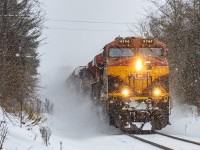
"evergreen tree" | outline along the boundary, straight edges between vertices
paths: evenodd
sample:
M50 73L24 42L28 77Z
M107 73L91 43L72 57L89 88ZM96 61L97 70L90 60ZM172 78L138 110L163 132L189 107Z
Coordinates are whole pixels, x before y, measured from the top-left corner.
M37 72L37 68L39 64L37 49L41 41L37 39L41 36L43 17L41 11L39 2L35 0L1 0L0 5L0 54L0 83L1 81L0 90L0 96L1 106L8 112L12 112L14 113L19 112L21 118L23 111L29 111L29 108L35 99L35 90L37 86L37 77L36 79Z

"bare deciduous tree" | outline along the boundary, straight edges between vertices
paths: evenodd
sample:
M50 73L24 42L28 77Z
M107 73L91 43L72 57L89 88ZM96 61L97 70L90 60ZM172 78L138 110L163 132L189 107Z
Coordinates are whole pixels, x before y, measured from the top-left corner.
M3 145L6 139L7 134L8 132L8 130L6 122L2 121L0 123L0 150L3 149Z
M163 41L167 44L169 51L170 75L170 82L171 94L183 102L196 105L200 103L200 76L199 78L200 70L199 66L200 60L200 6L200 0L165 0L160 3L160 1L154 0L148 0L155 6L155 10L151 11L145 19L145 31L144 28L144 23L139 27L144 33L148 33L148 36L152 36L159 39Z
M49 127L42 127L44 126L40 127L40 132L43 140L46 146L48 146L50 144L49 141L51 134L52 133Z

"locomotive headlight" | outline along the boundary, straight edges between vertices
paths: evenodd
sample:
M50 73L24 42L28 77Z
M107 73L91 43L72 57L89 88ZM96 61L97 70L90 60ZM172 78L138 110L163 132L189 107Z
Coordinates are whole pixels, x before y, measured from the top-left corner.
M122 95L125 97L129 96L130 93L128 89L123 89L122 91Z
M157 88L156 89L155 88L153 92L154 96L160 96L161 92L161 90Z
M136 62L136 69L137 71L141 71L142 69L142 60L140 59L139 58Z

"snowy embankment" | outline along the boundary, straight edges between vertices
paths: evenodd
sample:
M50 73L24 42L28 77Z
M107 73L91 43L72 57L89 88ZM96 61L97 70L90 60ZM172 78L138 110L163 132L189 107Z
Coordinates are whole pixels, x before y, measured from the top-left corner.
M1 134L3 126L7 127L8 131L7 129L8 132L6 136L5 142L3 144L3 150L27 150L31 149L44 150L48 149L44 144L39 130L39 126L38 125L34 126L31 126L31 122L33 121L29 121L20 128L19 118L16 117L11 115L7 114L7 116L4 116L2 110L0 110L0 117L3 122L1 125Z
M44 144L39 131L39 126L34 126L31 131L24 127L22 128L13 125L9 122L8 128L9 132L4 147L5 150L74 150L120 150L124 149L131 150L142 150L150 149L154 150L157 149L153 147L133 139L127 136L122 134L119 130L113 127L106 125L104 121L101 120L95 112L94 108L91 102L86 98L80 97L74 92L69 94L66 89L66 85L65 81L67 76L66 68L61 68L63 69L58 70L56 74L49 73L43 76L43 83L45 87L42 92L43 97L51 100L54 104L54 114L51 116L47 116L49 120L45 123L52 130L52 134L50 138L50 144L47 148ZM198 140L200 141L200 118L196 117L194 112L195 112L193 107L186 106L182 106L175 104L170 119L171 125L161 131L167 133Z
M200 117L198 116L196 107L192 106L184 105L177 102L179 100L175 99L174 100L174 106L172 110L172 113L170 117L170 121L171 125L167 126L166 128L161 131L164 133L165 133L177 135L183 136L194 137L200 138Z

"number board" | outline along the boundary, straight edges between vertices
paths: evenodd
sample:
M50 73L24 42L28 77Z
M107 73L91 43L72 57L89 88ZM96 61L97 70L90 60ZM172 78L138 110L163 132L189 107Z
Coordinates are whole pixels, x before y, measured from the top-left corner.
M154 40L152 39L143 39L142 42L144 44L153 44L154 42Z
M129 39L120 39L119 42L119 44L128 44L128 46L131 42L131 40Z

